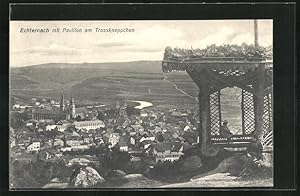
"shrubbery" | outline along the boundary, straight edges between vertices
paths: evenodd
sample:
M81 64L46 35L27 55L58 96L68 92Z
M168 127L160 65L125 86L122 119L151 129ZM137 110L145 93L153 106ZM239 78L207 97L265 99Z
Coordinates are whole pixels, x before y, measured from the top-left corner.
M44 161L39 160L35 162L25 162L15 161L9 166L11 167L10 178L11 187L14 188L14 187L21 188L39 188L43 186L48 183L51 179L57 177L61 179L66 179L71 176L72 172L72 168L70 168L66 167L63 161L54 162Z

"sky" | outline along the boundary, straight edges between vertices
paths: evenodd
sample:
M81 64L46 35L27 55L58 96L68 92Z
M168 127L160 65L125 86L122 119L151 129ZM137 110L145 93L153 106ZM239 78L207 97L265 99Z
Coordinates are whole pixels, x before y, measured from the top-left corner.
M79 63L124 62L142 60L162 60L165 47L169 46L173 48L177 47L184 48L204 48L208 45L213 44L219 45L226 44L241 44L244 42L250 44L254 44L254 33L253 20L195 20L143 21L138 21L10 21L10 67L18 67L49 63ZM273 45L273 20L258 20L258 39L259 45L266 46ZM96 32L95 28L102 29L106 29L110 28L117 29L134 29L134 32L125 32L121 33L111 32ZM21 32L22 28L42 29L49 28L49 33L27 33ZM74 28L81 29L83 32L62 32L63 28L71 29ZM51 32L55 28L60 28L60 32ZM84 32L87 28L92 29L92 32Z

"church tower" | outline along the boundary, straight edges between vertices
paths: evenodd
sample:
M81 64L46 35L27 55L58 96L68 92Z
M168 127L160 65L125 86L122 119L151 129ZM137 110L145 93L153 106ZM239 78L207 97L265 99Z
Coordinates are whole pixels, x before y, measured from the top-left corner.
M126 100L124 104L120 109L119 114L119 115L125 117L127 117L127 105Z
M116 103L116 108L117 110L120 109L120 103L118 99Z
M70 112L71 118L75 118L75 102L73 97L71 95L70 106Z
M63 113L65 110L65 102L64 97L64 93L62 90L62 93L60 103L60 109Z

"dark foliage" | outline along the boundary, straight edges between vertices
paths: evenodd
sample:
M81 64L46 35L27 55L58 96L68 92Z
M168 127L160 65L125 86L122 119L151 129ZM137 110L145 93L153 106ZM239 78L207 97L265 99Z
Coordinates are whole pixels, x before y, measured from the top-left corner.
M12 183L12 189L13 187L22 188L39 188L43 186L48 183L51 179L57 177L61 179L67 179L70 175L71 177L72 169L65 166L64 162L60 161L54 162L45 161L37 160L39 161L28 163L30 162L25 162L15 161L11 164L10 181L11 185Z

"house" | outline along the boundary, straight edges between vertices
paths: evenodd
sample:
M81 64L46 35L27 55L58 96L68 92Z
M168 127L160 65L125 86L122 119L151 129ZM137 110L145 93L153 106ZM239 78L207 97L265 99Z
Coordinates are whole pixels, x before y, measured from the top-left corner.
M191 130L190 126L186 125L183 130L186 131L190 131Z
M141 157L131 155L130 157L130 161L133 162L138 162L142 160Z
M57 150L52 148L52 149L43 150L39 152L39 159L43 160L47 160L55 158L59 158L63 155L62 154L61 152Z
M26 126L33 126L34 125L33 122L28 122L27 121Z
M144 131L144 127L139 124L134 124L136 125L131 125L131 126L134 130L136 133L143 133Z
M173 138L178 138L179 136L180 135L176 132L175 131L172 135Z
M67 136L66 139L66 145L69 146L73 147L74 146L80 146L83 142L83 141L80 137L74 136Z
M181 112L177 111L173 111L171 114L171 116L177 118L182 116Z
M152 127L154 128L149 130L149 131L154 134L155 133L162 132L162 128L157 125L154 127Z
M184 154L183 151L183 146L181 143L177 142L170 142L168 143L162 143L152 144L150 147L150 149L149 154L154 158L156 162L161 162L170 161L172 162L177 160Z
M72 124L68 123L65 123L61 125L57 125L56 127L59 132L63 132Z
M14 137L10 137L10 148L17 146L16 145L16 141Z
M40 142L36 140L34 140L30 143L32 144L29 144L26 148L27 152L32 153L36 153L40 151Z
M53 141L54 143L53 139L49 138L50 139L45 139L44 142L44 146L51 147L52 147Z
M128 148L128 153L132 155L137 155L142 156L143 155L143 151L139 148L135 146L132 146Z
M149 134L144 134L140 140L138 141L142 142L147 140L154 141L155 140L155 136L153 136Z
M98 138L94 140L94 142L96 145L100 145L105 143L103 139L104 138Z
M131 131L128 133L132 136L136 135L137 133L135 131Z
M52 119L58 120L63 119L67 119L68 114L64 112L62 112L57 108L53 108L50 110L48 110L43 108L33 107L35 108L31 108L27 110L26 111L27 117L30 119L39 120L37 121L46 120L54 120Z
M142 142L141 141L141 146L145 149L149 148L149 146L151 146L153 144L158 143L156 141L146 140Z
M113 147L118 143L120 138L120 134L118 133L114 133L110 134L108 142L110 144L109 147Z
M103 121L99 120L96 120L92 121L77 121L73 123L76 129L83 130L83 129L87 130L94 129L105 128L105 125Z
M72 150L74 151L79 150L86 150L90 148L90 146L84 143L79 144L81 145L76 145L72 146Z
M50 131L55 129L57 126L58 125L47 125L46 127L46 131Z
M135 145L136 142L134 138L132 137L130 137L130 143L131 145Z
M129 120L125 119L124 120L123 124L122 122L119 123L123 125L122 126L124 129L129 126L130 122Z
M80 134L78 132L74 131L73 130L71 135L76 137L80 137Z
M65 135L63 133L59 132L58 132L54 139L57 140L55 139L60 139L64 138Z
M93 137L90 136L86 134L82 136L83 140L83 142L88 144L93 142Z
M126 135L125 136L121 135L123 136L120 136L118 144L119 145L119 149L120 151L124 151L126 152L128 151L128 147L130 143L130 137Z
M18 146L22 149L26 149L26 145L27 147L30 143L30 138L26 137L23 137L17 140L17 146Z
M155 120L159 117L154 113L152 113L151 112L150 119Z
M55 146L59 146L63 147L64 145L64 141L61 139L55 139L53 145Z
M35 125L31 125L27 126L29 131L34 132L35 132L36 128L37 129Z
M127 133L134 132L133 128L130 126L129 126L125 128L125 130Z
M149 116L147 112L145 111L141 111L140 114L141 117L148 117Z
M97 140L102 139L102 134L101 133L97 133L94 135L94 139Z

